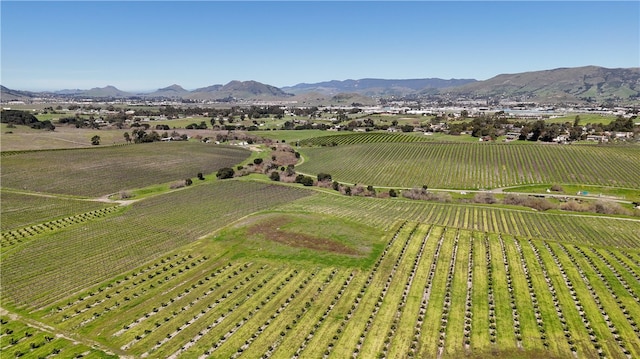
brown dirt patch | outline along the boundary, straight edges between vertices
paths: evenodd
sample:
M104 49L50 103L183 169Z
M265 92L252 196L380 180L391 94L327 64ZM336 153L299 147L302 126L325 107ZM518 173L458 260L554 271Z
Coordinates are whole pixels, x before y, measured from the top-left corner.
M291 222L291 219L284 217L277 217L265 222L255 224L248 228L247 235L260 235L269 240L284 244L289 246L343 254L352 255L360 255L361 253L354 249L327 238L317 237L306 234L291 232L279 228Z

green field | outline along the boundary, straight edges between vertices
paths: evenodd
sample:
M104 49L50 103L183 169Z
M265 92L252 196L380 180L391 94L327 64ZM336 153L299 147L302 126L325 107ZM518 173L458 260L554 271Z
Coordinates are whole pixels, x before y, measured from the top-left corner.
M304 163L298 167L300 171L308 174L329 173L337 180L348 183L360 183L377 186L419 187L425 185L435 188L492 188L530 184L549 184L558 183L640 188L640 149L636 146L572 146L538 145L523 146L506 144L418 143L386 143L378 142L331 147L305 148L300 150L305 159Z
M640 358L640 221L637 217L555 211L539 212L525 207L475 204L470 202L440 203L399 198L347 196L331 189L270 181L264 173L219 181L213 174L219 167L245 164L256 156L269 159L268 153L193 142L177 142L48 151L2 152L0 268L0 356L35 358L461 358ZM446 141L404 142L416 134L339 134L328 138L320 131L264 131L288 143L308 137L313 147L299 147L305 161L297 168L314 176L320 172L331 173L335 180L401 188L422 186L467 189L522 185L512 191L542 193L552 184L561 184L566 194L593 184L607 195L630 198L639 192L640 150L635 146L561 146L459 143ZM133 194L132 201L112 202L103 196L125 190ZM189 176L195 184L172 190L170 185ZM326 140L340 142L334 147L321 147ZM197 172L204 172L206 181L195 180Z

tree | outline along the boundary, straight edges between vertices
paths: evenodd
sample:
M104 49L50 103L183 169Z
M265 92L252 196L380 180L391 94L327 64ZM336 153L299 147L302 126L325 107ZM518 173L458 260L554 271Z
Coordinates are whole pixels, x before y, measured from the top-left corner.
M397 194L395 190L394 189L390 189L389 192L389 196L392 197L397 197Z
M275 171L272 171L269 177L272 181L280 181L280 177L279 172Z
M197 178L200 180L204 180L205 179L202 172L200 172L197 174Z
M100 136L96 135L91 138L91 144L94 145L99 145L100 143Z
M296 176L295 182L303 184L305 186L311 186L314 184L314 180L311 177L300 174Z
M330 181L332 180L332 176L329 174L323 173L319 173L318 172L317 177L318 182L325 181Z
M253 161L254 164L256 165L260 165L263 161L263 159L261 158L255 158Z
M222 179L232 178L233 177L235 173L233 169L228 167L223 168L219 169L216 175L217 178Z
M408 124L401 126L402 133L403 132L413 132L414 128L414 126Z
M123 135L126 142L129 143L131 142L131 138L129 133L128 132L124 132L124 134Z

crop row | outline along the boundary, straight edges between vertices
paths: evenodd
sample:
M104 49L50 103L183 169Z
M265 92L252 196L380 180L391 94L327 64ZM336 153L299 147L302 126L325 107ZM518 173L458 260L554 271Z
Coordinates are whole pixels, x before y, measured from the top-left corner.
M300 146L339 146L356 144L375 143L386 143L409 142L422 142L428 140L426 137L422 137L398 133L371 132L369 133L359 134L337 135L323 136L311 138L300 142Z
M80 295L75 303L68 302L64 308L58 306L55 310L56 314L53 318L64 326L76 329L87 325L103 315L135 301L138 301L158 291L157 287L166 286L190 274L194 270L199 268L209 258L205 256L190 261L184 257L175 265L171 263L146 275L125 276L122 281L118 280L115 284L108 284L104 290L99 287L98 291L91 291ZM198 287L194 284L190 288L186 288L177 296L179 297ZM151 313L145 313L145 318L150 317ZM154 307L156 313L160 310ZM130 325L138 324L134 322Z
M29 326L19 319L11 319L5 315L0 318L0 354L4 357L13 357L17 358L21 357L42 359L47 358L58 358L62 359L83 357L95 355L104 358L112 357L102 352L87 345L72 341L57 335L53 333Z
M54 232L67 227L83 223L100 218L105 217L119 211L120 207L118 206L112 206L72 216L54 220L30 226L7 231L0 233L0 247L3 251L15 245L31 239L35 236Z
M165 315L162 322L154 322L155 328L147 328L138 332L133 339L121 347L122 350L126 350L154 332L154 330L166 324L173 324L182 314L190 314L197 305L201 302L209 302L208 306L202 309L183 324L177 327L175 331L167 335L167 340L171 339L179 332L187 328L237 291L242 288L254 279L265 267L262 267L257 270L235 284L234 287L229 289L214 300L208 296L214 293L218 293L217 289L221 287L221 282L218 282L207 290L202 295L195 298L180 307L175 298L168 299L170 300L162 304L163 307L171 307L172 312ZM233 280L242 273L241 269L227 276L226 280ZM146 313L144 318L149 318L152 314ZM124 325L125 330L130 329L130 325ZM159 309L154 308L154 313L158 313ZM138 319L135 324L140 323L140 319ZM117 336L121 333L118 332L113 335ZM184 294L188 293L186 288ZM162 343L157 344L158 348ZM244 268L248 268L245 263Z
M94 283L101 282L121 273L129 271L152 258L156 258L177 248L215 231L232 221L252 213L289 202L313 193L299 188L250 182L222 181L208 185L195 186L135 203L118 215L110 215L98 221L91 221L53 233L45 240L30 240L4 253L0 265L3 275L0 279L3 300L20 305L39 307L48 305Z
M88 212L107 207L113 206L114 204L95 201L91 201L75 198L59 197L12 191L5 188L0 190L0 197L2 204L2 209L0 212L0 220L3 232L33 225L44 222L48 222L52 220L67 217L71 215Z
M383 251L371 268L365 270L281 263L253 256L250 261L238 257L230 264L223 258L180 255L163 257L118 279L109 281L35 314L42 321L66 330L77 330L87 337L103 338L118 354L140 357L238 357L247 356L267 358L336 357L422 357L430 355L446 358L462 356L466 353L510 350L550 357L637 356L640 337L636 320L640 315L634 295L639 284L624 266L637 273L640 267L616 248L593 248L585 245L558 243L409 222L395 226ZM114 300L123 304L117 310L104 310L114 305ZM627 250L627 254L634 259L638 251ZM196 246L191 253L203 253Z
M212 173L223 167L230 167L241 162L250 155L250 151L238 147L224 146L212 146L200 143L186 142L152 143L129 146L120 146L60 151L47 151L27 152L17 156L4 157L2 161L2 177L3 187L38 192L66 194L90 197L94 197L147 186L196 176L197 172ZM32 175L35 173L46 173L46 176ZM135 166L127 165L134 162Z
M510 234L514 236L563 241L568 242L625 248L640 248L639 220L604 218L593 216L576 216L554 213L546 213L481 206L466 206L399 199L393 200L320 194L315 196L299 200L287 206L287 209L330 214L371 225L386 228L401 219L483 232ZM615 231L615 236L610 235Z
M640 151L634 148L610 146L553 146L535 145L527 146L424 142L420 143L375 143L333 147L307 148L302 151L306 161L298 168L304 173L331 173L336 180L352 183L362 183L375 186L417 187L425 185L436 188L491 188L529 184L570 183L635 188L639 188L640 169L636 165L640 160Z

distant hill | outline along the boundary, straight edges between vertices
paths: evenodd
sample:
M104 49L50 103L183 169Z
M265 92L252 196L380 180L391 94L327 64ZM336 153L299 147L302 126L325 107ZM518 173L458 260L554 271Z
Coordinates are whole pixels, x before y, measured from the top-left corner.
M472 79L444 79L434 78L393 80L368 78L359 80L329 81L310 84L303 83L288 87L279 88L255 81L232 81L224 85L217 84L189 91L176 84L145 94L134 94L120 90L113 86L109 86L87 90L63 90L55 92L33 92L13 90L5 87L1 88L2 101L22 100L27 101L35 97L80 98L124 98L136 96L159 98L202 100L291 100L303 104L342 103L346 104L357 103L365 104L374 103L377 98L402 97L438 97L450 100L454 98L509 99L516 101L527 101L553 103L564 102L585 103L589 102L600 103L610 102L623 104L640 103L640 68L625 68L613 69L594 66L566 68L510 74L502 74L487 80L479 81Z
M335 95L341 93L356 93L367 96L401 96L418 92L427 89L439 89L463 85L476 82L478 80L470 79L450 79L448 80L436 78L416 79L399 79L401 80L365 78L367 79L337 81L337 80L315 83L303 83L288 87L283 87L282 90L288 92L296 94L311 92L315 92L327 95Z
M228 97L245 98L277 98L290 97L291 95L276 87L258 82L254 81L231 81L220 88L217 92L218 98Z
M180 98L190 93L190 92L179 85L173 83L173 85L163 88L157 90L151 93L145 94L143 96L154 97L161 97L176 98Z
M4 86L0 86L0 97L4 102L13 101L22 101L27 100L33 97L33 93L26 91L22 91L10 89Z
M78 93L77 96L96 98L124 98L134 96L134 94L120 90L113 86L110 85L105 87L99 88L98 87Z
M510 97L526 99L533 101L573 101L577 102L588 101L602 102L609 100L640 100L640 68L625 68L613 69L594 66L585 67L567 68L511 74L502 74L487 80L472 83L446 90L450 93L475 97Z

